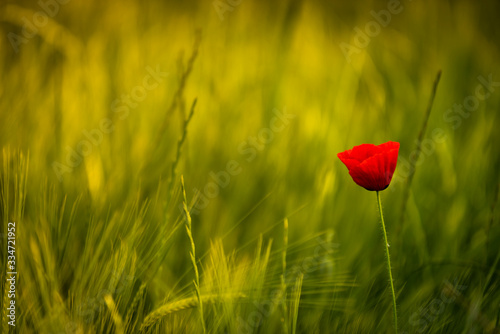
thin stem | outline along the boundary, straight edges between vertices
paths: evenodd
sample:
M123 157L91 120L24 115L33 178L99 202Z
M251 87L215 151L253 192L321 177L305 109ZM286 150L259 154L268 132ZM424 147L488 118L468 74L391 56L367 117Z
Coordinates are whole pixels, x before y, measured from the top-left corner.
M415 156L413 161L418 161L422 150L422 142L424 138L426 132L428 121L430 116L434 101L441 75L441 70L439 70L435 79L432 89L430 99L427 106L426 113L424 117L424 121L419 132L417 140L417 146L415 151ZM403 191L403 199L401 208L400 219L400 224L396 228L396 235L399 235L400 232L405 220L405 214L408 200L409 200L411 186L414 175L416 171L416 163L412 163L410 166L409 175L407 179L406 186Z
M195 108L197 101L196 97L193 102L189 116L184 120L184 124L181 137L177 144L177 150L176 157L172 165L170 182L168 189L169 193L168 196L167 203L169 203L173 195L174 187L174 183L176 180L176 173L178 164L180 161L183 145L186 139L187 135L188 126L193 116Z
M377 199L379 212L381 220L382 228L384 237L386 253L387 263L391 289L392 293L393 304L394 324L395 330L397 334L397 311L396 298L393 280L391 265L390 259L389 246L386 229L383 214L380 196L380 192L377 190Z
M181 174L181 182L183 198L183 207L185 215L185 224L186 232L190 241L191 246L191 250L190 255L191 260L195 274L195 280L193 280L197 297L199 310L203 333L206 333L206 328L204 320L203 303L200 291L200 280L199 273L196 260L196 251L195 244L192 233L192 222L188 207L187 206L187 201L185 189L183 176Z
M282 256L282 273L281 278L282 300L282 310L283 314L282 321L282 330L284 334L289 334L288 327L288 321L287 298L287 286L285 278L286 268L286 256L288 244L288 220L286 217L284 220L284 242Z

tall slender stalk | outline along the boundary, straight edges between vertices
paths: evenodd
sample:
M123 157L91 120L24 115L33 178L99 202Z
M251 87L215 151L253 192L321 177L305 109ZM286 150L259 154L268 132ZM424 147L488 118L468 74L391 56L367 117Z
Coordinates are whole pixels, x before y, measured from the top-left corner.
M390 281L391 291L392 291L393 307L394 323L395 331L397 334L397 309L396 298L393 280L391 265L389 249L389 245L387 235L383 214L380 196L380 192L377 190L377 198L379 213L380 215L382 228L384 237L386 253L387 264Z
M200 284L199 273L196 261L196 256L195 245L194 240L192 234L191 217L187 206L187 202L185 189L183 176L181 174L181 180L183 199L183 207L185 215L185 226L188 237L190 241L191 246L191 250L190 255L191 260L195 274L195 279L193 282L195 287L199 310L201 323L203 329L203 333L206 333L206 328L204 318L203 308L203 304L200 291Z
M286 217L284 220L284 242L282 256L282 273L281 277L282 301L282 311L283 315L282 320L282 331L284 334L288 334L288 320L287 297L287 287L285 273L286 275L286 256L288 244L288 220Z
M439 70L434 81L430 97L424 118L416 143L417 143L415 153L414 161L418 161L421 154L422 148L422 142L424 138L426 131L432 108L436 94L441 75L441 70ZM402 198L403 198L400 215L400 224L396 228L396 235L398 236L401 231L403 225L405 220L405 215L406 211L407 203L409 199L411 186L414 175L416 171L416 164L410 164L409 175L407 179L405 189L404 187Z
M167 111L166 111L164 119L160 127L157 135L156 142L161 142L161 140L166 131L167 127L170 122L170 119L182 97L187 80L191 73L193 68L194 63L198 55L200 43L201 43L201 31L197 29L195 36L195 40L192 52L185 69L182 73L179 81L179 85L175 93L171 103Z
M167 203L169 203L172 198L174 189L174 184L177 176L176 171L177 173L177 167L180 161L183 145L187 137L188 126L194 114L195 107L197 102L197 98L195 98L192 105L190 113L186 119L184 120L184 124L181 137L177 144L177 148L176 157L172 165L170 181L168 188L168 194Z

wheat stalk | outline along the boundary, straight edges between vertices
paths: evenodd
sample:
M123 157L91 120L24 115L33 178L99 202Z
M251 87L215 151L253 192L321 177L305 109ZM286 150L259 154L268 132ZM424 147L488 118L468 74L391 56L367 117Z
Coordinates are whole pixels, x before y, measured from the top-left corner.
M115 333L119 334L123 334L124 330L123 321L120 315L115 302L112 296L108 294L104 296L104 300L111 314L111 317L115 325Z
M132 324L132 319L134 312L138 306L142 298L147 285L145 284L147 283L143 283L140 287L129 308L126 315L125 320L127 324L133 327L136 324Z
M170 314L178 312L184 310L196 307L199 303L198 296L196 296L170 302L160 307L148 315L141 326L140 331L144 332L150 327L157 323L162 319ZM213 304L224 301L224 300L240 298L245 298L246 295L242 293L235 293L233 294L227 294L223 295L213 294L201 296L200 297L203 303L209 304Z
M186 232L190 241L191 246L191 250L190 255L191 260L195 274L195 278L193 281L195 288L197 298L201 324L203 329L203 333L206 333L206 328L204 319L203 306L203 302L201 297L200 288L200 280L198 267L196 261L196 251L194 239L192 233L192 222L190 214L187 205L187 201L185 188L183 176L181 176L181 182L183 198L183 207L185 215L185 224Z

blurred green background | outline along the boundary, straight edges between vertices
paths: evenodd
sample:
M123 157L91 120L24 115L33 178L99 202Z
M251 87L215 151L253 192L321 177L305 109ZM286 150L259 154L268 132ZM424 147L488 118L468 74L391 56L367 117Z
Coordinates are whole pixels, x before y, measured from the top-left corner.
M0 141L2 148L2 224L5 237L8 221L17 221L17 332L22 333L71 333L138 332L149 314L163 305L194 296L193 272L180 204L180 174L185 181L203 295L244 294L243 298L204 303L207 332L295 332L383 333L393 331L391 303L375 194L356 186L335 154L362 143L400 142L399 163L391 186L382 194L398 299L400 333L491 333L499 330L500 303L498 258L500 241L498 194L500 162L500 66L500 4L496 1L358 1L354 3L318 1L221 1L175 2L5 1L0 6ZM287 267L302 266L301 294L294 289L300 275L290 275L286 300L253 326L244 324L280 283L283 250L287 252ZM160 317L149 332L198 332L202 330L196 306ZM443 71L427 126L419 162L413 160L437 71ZM462 290L445 302L448 282ZM313 258L314 269L304 270L304 260ZM5 268L7 255L3 241L0 260ZM288 218L288 245L284 239L284 218ZM315 252L323 241L332 252ZM105 294L113 297L117 312L104 299ZM5 270L1 271L5 306ZM195 99L194 115L186 124ZM212 175L219 174L219 186Z

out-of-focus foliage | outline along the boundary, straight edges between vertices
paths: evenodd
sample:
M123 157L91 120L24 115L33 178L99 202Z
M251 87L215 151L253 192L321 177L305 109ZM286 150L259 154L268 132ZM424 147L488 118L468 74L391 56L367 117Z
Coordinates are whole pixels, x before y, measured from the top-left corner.
M17 221L17 328L19 333L92 333L147 330L153 332L201 332L189 242L184 226L179 179L184 175L191 212L206 327L209 332L308 332L383 333L392 331L391 304L375 195L355 185L335 154L360 143L401 142L399 163L391 186L382 193L398 298L400 331L446 333L474 330L490 333L498 324L500 299L498 257L500 238L498 191L500 163L500 66L500 30L498 1L357 1L352 3L319 1L202 1L172 2L44 0L0 3L0 127L3 237L9 221ZM414 161L416 143L437 71L442 71L419 162ZM416 167L405 212L401 213L408 172ZM2 241L1 258L3 269L7 262L6 244ZM285 249L283 218L289 220L287 245ZM192 118L186 123L195 97L197 101ZM284 298L274 296L287 290Z

